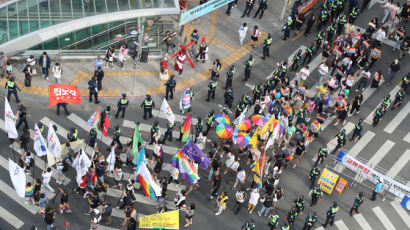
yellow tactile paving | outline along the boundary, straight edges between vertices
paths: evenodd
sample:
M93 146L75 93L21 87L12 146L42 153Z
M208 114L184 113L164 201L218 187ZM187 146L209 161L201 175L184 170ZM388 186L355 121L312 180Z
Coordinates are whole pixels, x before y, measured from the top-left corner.
M147 94L155 95L165 93L165 89L166 90L164 83L165 85L166 81L160 81L160 82L159 86L155 86L150 88L147 88L146 93ZM191 77L190 79L177 82L175 90L177 91L185 89L191 86L195 83L195 78Z

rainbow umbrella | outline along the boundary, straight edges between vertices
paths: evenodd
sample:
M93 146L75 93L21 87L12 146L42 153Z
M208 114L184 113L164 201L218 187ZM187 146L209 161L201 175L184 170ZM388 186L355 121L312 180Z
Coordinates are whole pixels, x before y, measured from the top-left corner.
M216 114L214 119L215 119L216 122L220 124L221 123L230 124L230 119L227 115L223 114Z
M220 123L220 124L216 126L216 133L220 138L225 139L231 138L233 134L233 128L229 125L225 123Z
M274 124L273 129L274 130L278 131L276 132L278 133L282 133L282 135L285 131L285 128L282 122L278 122Z
M265 117L261 115L257 114L255 116L254 114L251 118L252 122L253 122L258 126L262 126L266 123L268 119Z
M239 134L238 132L237 140L237 144L242 147L246 147L249 143L251 138L250 135L244 132L240 132Z
M238 129L242 131L245 131L250 129L252 124L251 125L251 121L247 118L246 117L242 123L237 125Z

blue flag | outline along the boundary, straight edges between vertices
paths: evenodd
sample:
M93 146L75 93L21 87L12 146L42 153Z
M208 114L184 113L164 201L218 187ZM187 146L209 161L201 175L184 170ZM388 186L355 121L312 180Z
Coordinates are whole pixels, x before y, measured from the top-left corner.
M137 159L135 160L134 165L137 165L136 171L137 173L141 164L141 162L146 163L145 151L145 147L142 147L142 148L139 154Z
M187 144L183 147L182 152L186 155L193 160L197 161L200 164L202 168L208 168L209 164L210 164L210 160L195 143L190 139Z

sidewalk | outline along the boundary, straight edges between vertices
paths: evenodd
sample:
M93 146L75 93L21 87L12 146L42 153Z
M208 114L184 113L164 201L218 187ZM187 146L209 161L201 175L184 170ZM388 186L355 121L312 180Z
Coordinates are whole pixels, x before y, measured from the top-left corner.
M201 40L204 36L207 42L214 38L209 46L208 59L205 64L199 62L197 64L191 56L196 68L192 68L187 59L185 62L183 75L176 74L175 78L177 82L176 90L180 91L208 80L210 76L210 69L214 60L218 57L222 63L222 70L244 58L246 59L253 50L250 45L250 36L254 24L257 23L262 31L261 36L256 44L257 46L261 46L268 32L277 31L281 28L273 25L279 23L279 18L283 3L276 1L277 7L271 4L261 20L252 18L257 9L257 4L251 12L251 17L240 18L244 7L242 3L237 8L233 8L232 13L230 17L225 14L226 7L222 7L185 25L183 34L186 38L186 43L190 43L190 35L193 29L197 29ZM128 97L144 97L147 93L155 96L165 94L165 81L159 81L159 61L148 61L148 63L140 63L139 67L134 71L133 63L129 60L124 69L120 68L118 63L115 63L114 69L108 68L104 68L105 76L103 82L103 89L99 93L99 98L115 98L120 97L121 93L126 93ZM93 61L63 61L61 63L64 72L61 80L62 84L68 84L77 85L80 90L82 96L87 97L89 92L87 83L93 75L94 70ZM32 87L29 89L24 88L23 80L24 76L21 71L24 67L25 63L13 63L14 73L18 85L22 90L22 98L34 100L32 95L44 97L48 97L48 85L55 82L50 72L50 80L47 81L41 78L41 70L38 69L38 75L32 78ZM249 29L243 46L239 45L238 30L242 22L247 22ZM168 55L170 74L173 74L174 62ZM194 1L187 4L189 8L195 7L199 2ZM0 84L4 85L7 79L1 79ZM237 63L237 69L242 63ZM179 43L175 50L179 50ZM225 76L223 72L220 76ZM179 40L183 40L182 36Z

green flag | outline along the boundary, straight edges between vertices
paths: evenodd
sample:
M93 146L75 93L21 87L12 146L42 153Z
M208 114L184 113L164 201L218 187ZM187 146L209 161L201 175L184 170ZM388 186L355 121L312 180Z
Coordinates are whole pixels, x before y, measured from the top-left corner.
M139 128L140 127L136 126L134 132L133 142L132 151L132 155L135 160L138 156L139 151L138 148L138 143L143 143L143 140L140 134Z

